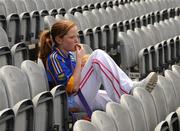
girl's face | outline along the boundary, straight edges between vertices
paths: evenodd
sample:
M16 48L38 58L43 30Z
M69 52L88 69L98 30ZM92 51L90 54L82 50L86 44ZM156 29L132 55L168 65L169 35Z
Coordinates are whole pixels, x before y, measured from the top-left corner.
M66 35L62 38L61 38L57 36L58 37L56 41L57 41L60 46L61 49L65 51L75 51L75 46L80 43L79 39L78 30L77 26L75 26L71 28Z

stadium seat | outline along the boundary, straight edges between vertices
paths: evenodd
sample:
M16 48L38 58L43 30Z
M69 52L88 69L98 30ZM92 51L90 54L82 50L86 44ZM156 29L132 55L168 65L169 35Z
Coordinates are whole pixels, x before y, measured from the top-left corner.
M109 130L113 131L117 131L117 130L114 120L109 116L108 116L106 112L100 111L96 110L98 111L94 111L92 114L91 118L91 122L98 128L102 131L109 131Z
M4 85L2 80L0 80L0 127L1 131L5 131L9 130L14 131L14 123L15 117L14 112L11 107L10 109L9 106L7 95L6 92L5 85Z
M11 51L9 48L10 47L4 46L0 46L0 59L1 63L0 61L0 67L4 66L5 65L13 65L13 63Z
M147 122L145 118L144 112L141 104L140 101L133 96L125 94L124 93L121 97L120 102L125 109L129 111L128 112L132 121L132 123L134 131L146 131L147 129Z
M75 13L75 17L76 16L78 17L76 18L81 17L80 22L81 24L82 18L83 18L87 20L89 25L88 28L89 28L93 29L94 39L93 43L92 41L91 44L91 48L94 50L100 48L99 46L101 46L100 43L101 45L100 40L102 43L102 38L99 37L102 35L102 32L99 26L99 24L98 20L94 14L92 12L88 11L83 11L83 16L82 16L78 13L79 12Z
M57 8L56 9L55 5L53 1L45 0L43 0L46 8L44 9L48 10L50 15L55 17L58 13ZM58 4L58 3L57 2L57 4Z
M46 29L50 30L52 25L56 22L56 20L53 16L47 15L49 16L45 16L44 19L44 29Z
M172 90L173 88L173 86L170 80L165 77L161 75L158 75L158 83L159 87L160 87L162 88L165 95L165 97L167 105L168 112L167 112L168 114L175 110L177 107L177 101L176 99L174 90Z
M120 44L121 60L121 65L123 69L129 69L129 68L134 66L135 64L135 60L136 60L135 58L136 54L135 56L135 51L133 41L130 36L129 36L124 32L119 32L118 36L118 40Z
M21 17L17 14L17 10L15 4L11 1L9 1L1 0L2 4L4 4L4 8L2 9L5 9L6 14L5 14L7 21L7 33L10 44L10 48L11 47L16 43L21 41L20 32L21 26L20 28L21 24L20 20L21 19L22 22L23 20L22 18L19 18ZM24 19L24 21L25 20L27 19Z
M145 90L144 88L140 87L136 87L133 91L133 96L139 100L143 108L144 114L145 114L145 118L147 123L147 131L151 131L154 130L154 129L156 126L158 122L157 119L157 117L155 105L152 97L150 93Z
M120 130L124 131L126 130L129 131L133 131L133 128L130 116L127 110L120 104L113 102L108 102L106 106L106 112L114 121L117 127L118 131L122 131Z
M26 11L27 12L31 13L30 14L31 20L31 42L33 43L37 43L39 36L40 31L43 29L43 18L46 14L43 13L45 12L41 12L41 15L40 12L38 10L35 2L31 0L22 0L23 4L25 5Z
M94 125L90 122L86 120L79 120L75 122L73 129L73 131L101 131L96 127L94 126L96 125Z
M154 101L157 114L158 122L162 121L163 120L164 120L168 113L167 111L166 100L164 95L163 90L160 86L159 88L159 85L156 85L156 86L152 92L151 93L152 96ZM159 95L160 94L162 95Z
M66 12L67 11L72 7L74 6L72 5L70 0L61 0L61 2L64 9L65 7Z
M179 106L180 104L180 94L179 96L180 90L179 85L180 83L179 78L180 78L177 74L170 70L165 70L165 74L164 72L166 78L167 78L172 82L174 91L175 92L175 96L177 101L177 106Z
M170 131L169 126L167 122L168 121L161 121L156 127L154 131Z
M178 131L179 129L179 120L177 112L170 112L172 113L168 114L165 120L168 122L170 130L174 131Z
M172 71L179 76L180 76L180 66L178 65L172 65Z
M32 101L30 100L31 98L30 94L29 89L27 78L23 72L17 67L8 65L4 66L0 69L0 76L4 84L6 89L9 106L9 107L13 108L15 115L15 122L14 131L26 131L27 129L32 131L34 127L34 107Z
M64 130L67 130L67 124L68 120L67 118L68 114L67 103L67 99L66 92L64 86L60 85L55 87L51 90L51 94L53 95L53 105L55 106L50 105L48 106L52 106L50 110L51 111L53 111L52 114L49 114L52 120L53 117L54 119L54 125L51 126L58 126L59 130L62 130L64 127ZM30 88L32 96L34 96L40 93L44 92L49 93L49 85L47 85L47 79L45 75L44 69L36 63L32 61L28 60L26 60L21 64L21 68L26 74L28 78L30 86ZM51 113L50 111L49 113ZM52 122L51 120L50 122Z
M29 59L29 50L26 44L22 42L15 44L11 49L11 51L13 59L13 65L18 66L16 67L20 67L22 62L25 60Z

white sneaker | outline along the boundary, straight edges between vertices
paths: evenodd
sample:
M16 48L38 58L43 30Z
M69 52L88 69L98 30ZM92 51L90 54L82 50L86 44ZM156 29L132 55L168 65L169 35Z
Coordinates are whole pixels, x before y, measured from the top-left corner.
M158 78L158 76L156 72L153 72L149 73L149 75L147 77L140 81L133 81L133 86L136 87L144 87L147 91L151 93L155 86L156 86Z

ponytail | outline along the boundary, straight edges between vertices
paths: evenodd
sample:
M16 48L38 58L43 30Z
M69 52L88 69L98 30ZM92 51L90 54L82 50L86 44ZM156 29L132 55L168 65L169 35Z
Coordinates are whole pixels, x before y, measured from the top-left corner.
M47 58L51 51L52 47L52 41L50 37L50 31L48 30L46 30L42 32L40 36L40 38L39 45L40 43L39 47L40 45L38 57L41 59L45 67L46 67L46 62Z

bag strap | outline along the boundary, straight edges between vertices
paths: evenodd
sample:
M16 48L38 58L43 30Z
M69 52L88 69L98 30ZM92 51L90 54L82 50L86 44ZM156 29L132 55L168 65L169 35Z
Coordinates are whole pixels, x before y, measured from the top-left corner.
M87 113L89 118L91 118L92 112L92 111L87 102L84 96L81 91L82 90L78 90L77 95L78 95L80 100L81 100L81 102L85 109Z

